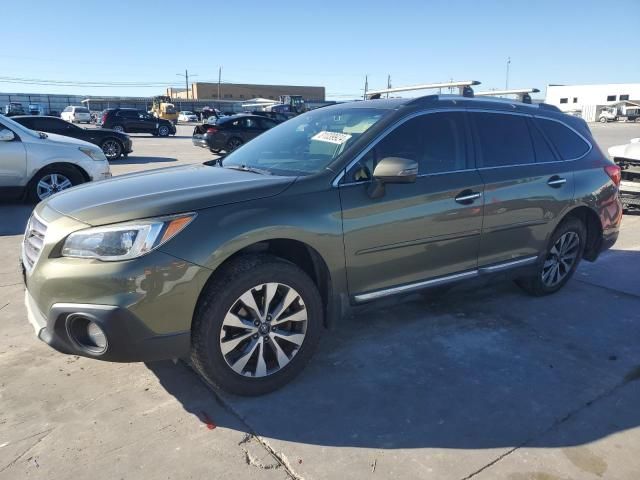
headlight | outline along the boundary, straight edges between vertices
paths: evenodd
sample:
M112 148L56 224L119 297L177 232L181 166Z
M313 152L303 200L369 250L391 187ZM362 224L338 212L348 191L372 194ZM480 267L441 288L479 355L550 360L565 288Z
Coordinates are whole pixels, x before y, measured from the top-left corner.
M82 258L92 258L104 261L118 261L136 258L153 250L166 242L185 228L195 217L196 213L183 214L183 215L137 221L102 227L96 227L78 231L71 234L66 239L62 249L62 256Z
M87 147L79 147L79 150L83 153L88 156L93 160L98 161L106 161L106 158L102 150L95 149Z

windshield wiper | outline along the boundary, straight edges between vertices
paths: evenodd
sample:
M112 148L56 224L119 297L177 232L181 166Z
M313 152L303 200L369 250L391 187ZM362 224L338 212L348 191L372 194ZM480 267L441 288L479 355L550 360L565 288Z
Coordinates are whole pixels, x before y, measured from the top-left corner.
M252 167L251 167L244 165L226 165L222 167L225 168L237 170L260 174L265 175L272 175L269 171Z

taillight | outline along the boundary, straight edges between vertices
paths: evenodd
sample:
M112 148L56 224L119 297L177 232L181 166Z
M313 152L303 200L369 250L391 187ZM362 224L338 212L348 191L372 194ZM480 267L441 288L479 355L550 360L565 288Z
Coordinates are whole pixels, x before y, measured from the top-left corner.
M618 165L612 164L613 165L608 165L604 167L604 169L607 174L611 179L616 186L619 186L621 181L621 169Z
M106 113L102 115L101 122L102 124L106 123L106 119L107 117Z
M211 127L207 129L206 133L211 133L209 134L217 133L218 131L218 129Z

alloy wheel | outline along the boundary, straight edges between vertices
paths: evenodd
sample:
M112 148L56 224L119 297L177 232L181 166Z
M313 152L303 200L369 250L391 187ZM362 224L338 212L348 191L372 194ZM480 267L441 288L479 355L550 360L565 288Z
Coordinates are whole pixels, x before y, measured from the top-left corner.
M306 306L299 293L290 286L280 283L266 283L249 289L236 300L226 314L221 327L219 346L226 363L232 370L241 375L251 377L264 377L274 374L289 364L301 347L305 339L308 319Z
M113 130L117 132L124 132L124 128L120 125L116 125L112 127Z
M575 263L579 253L580 245L580 238L576 232L570 231L565 233L557 239L547 256L543 265L542 272L542 282L547 287L553 287L559 284L570 272Z
M106 140L102 145L102 149L104 153L108 160L113 160L119 158L121 152L121 148L118 142L114 140Z
M72 182L65 176L59 173L52 173L44 176L37 184L37 195L40 201L53 194L71 187L73 186Z

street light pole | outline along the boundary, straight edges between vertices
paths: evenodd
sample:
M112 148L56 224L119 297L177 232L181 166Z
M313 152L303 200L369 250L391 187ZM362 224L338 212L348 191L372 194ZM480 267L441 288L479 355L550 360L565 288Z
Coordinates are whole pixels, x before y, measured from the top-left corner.
M509 88L509 75L510 65L511 61L509 56L507 60L506 71L506 77L505 90L508 90Z
M184 74L175 74L178 76L182 76L185 78L186 94L186 98L188 101L189 97L189 76L188 71L186 68ZM197 76L197 74L192 74L192 76Z

